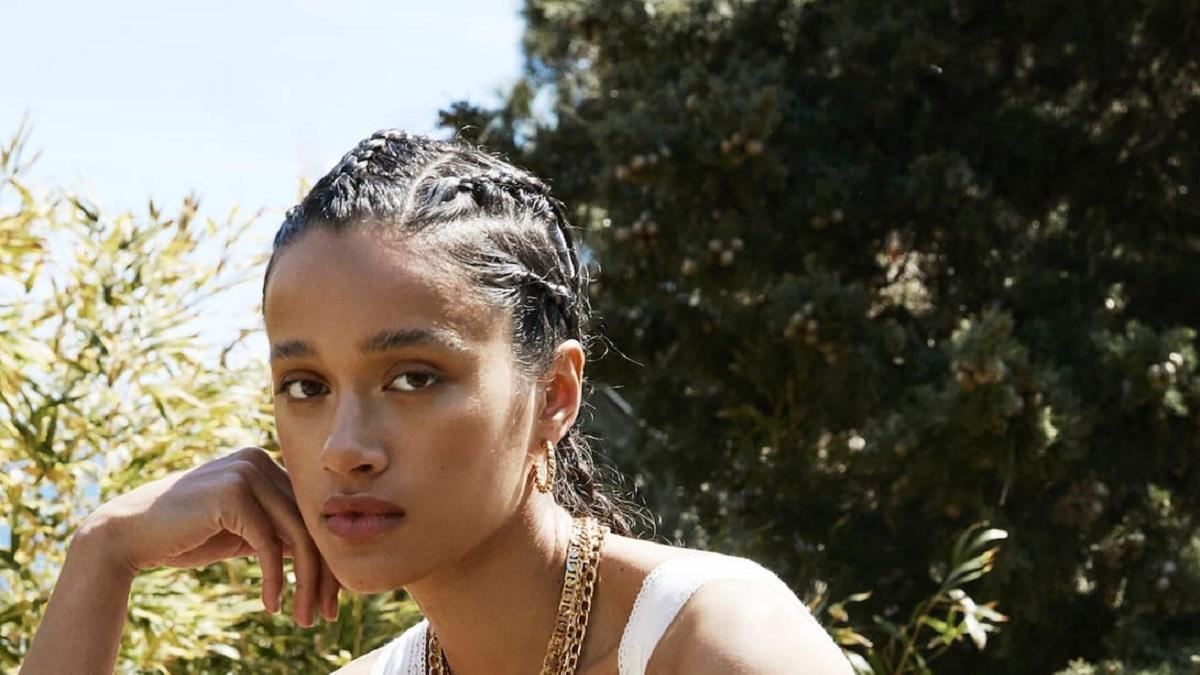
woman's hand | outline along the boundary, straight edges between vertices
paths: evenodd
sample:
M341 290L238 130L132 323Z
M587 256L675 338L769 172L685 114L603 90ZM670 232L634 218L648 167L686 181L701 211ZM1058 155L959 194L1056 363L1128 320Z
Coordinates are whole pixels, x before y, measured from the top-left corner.
M262 571L262 599L267 610L278 613L284 584L283 557L293 557L296 580L294 615L300 625L312 626L318 606L327 620L336 619L339 584L305 528L287 473L260 447L246 447L193 469L147 483L100 506L88 517L106 536L100 537L111 556L125 566L131 575L160 565L183 568L200 567L226 558L257 554Z

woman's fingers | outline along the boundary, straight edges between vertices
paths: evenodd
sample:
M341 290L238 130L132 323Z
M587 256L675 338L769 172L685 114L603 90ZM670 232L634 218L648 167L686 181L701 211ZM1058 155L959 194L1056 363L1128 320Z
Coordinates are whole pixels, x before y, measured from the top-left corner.
M308 533L298 508L293 500L283 494L256 461L242 460L236 462L232 469L255 487L254 492L263 509L275 524L279 537L289 546L295 562L296 587L294 593L293 614L298 624L308 627L314 624L319 594L322 559ZM264 569L264 582L267 573Z
M316 612L320 611L325 618L332 621L336 619L338 594L340 586L324 558L308 536L309 542L313 547L320 562L317 587L312 594L310 615L314 620ZM251 446L238 451L235 455L241 458L254 463L268 480L292 503L296 502L293 486L285 469L277 463L263 449ZM285 550L285 557L295 557L291 550Z
M133 574L164 564L176 567L200 567L228 558L257 554L262 570L262 596L265 608L278 613L286 580L283 569L284 557L293 557L296 577L294 612L298 624L311 626L319 609L328 616L330 607L336 611L336 595L340 586L318 550L304 522L287 472L261 448L247 447L192 469L149 482L98 507L88 518L107 534L102 538L114 560L123 560Z
M337 596L339 587L338 583L326 561L322 558L321 563L320 586L318 594L318 606L324 618L328 621L336 620L337 610Z
M234 457L254 463L279 491L295 504L296 501L294 491L289 477L283 467L278 464L265 450L256 446L247 446L233 453Z
M337 619L339 603L339 594L341 586L325 559L321 556L320 561L321 570L319 576L317 598L315 602L315 610L319 611L326 620L333 621ZM282 550L284 558L295 558L294 551L289 543L283 542Z
M279 601L283 586L282 547L270 518L255 499L249 484L239 477L235 476L226 483L229 498L221 501L225 505L218 517L220 526L237 535L253 546L259 557L263 577L262 588L262 599L265 607L273 613L279 611Z

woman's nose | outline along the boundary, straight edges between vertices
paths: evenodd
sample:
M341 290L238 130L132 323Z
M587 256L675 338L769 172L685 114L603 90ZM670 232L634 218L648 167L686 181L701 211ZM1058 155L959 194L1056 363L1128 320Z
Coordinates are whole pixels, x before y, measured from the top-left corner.
M374 432L369 404L353 394L342 398L335 410L331 428L321 455L321 464L325 469L340 475L371 474L382 472L387 467L388 459L386 449Z

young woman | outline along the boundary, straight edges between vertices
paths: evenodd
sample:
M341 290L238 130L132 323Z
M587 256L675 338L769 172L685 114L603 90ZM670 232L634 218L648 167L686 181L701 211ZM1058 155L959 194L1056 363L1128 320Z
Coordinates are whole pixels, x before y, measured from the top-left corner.
M310 627L317 611L334 621L339 589L371 594L406 587L427 618L382 648L356 659L342 673L493 675L541 673L617 674L850 673L850 667L830 638L778 577L749 560L633 539L626 518L594 483L588 448L574 426L580 408L587 339L587 282L562 208L539 179L473 147L387 130L362 141L292 209L278 232L264 282L264 304L283 469L260 448L244 448L189 471L146 484L97 508L78 530L22 673L108 673L115 662L131 581L138 572L161 565L190 567L254 553L262 562L264 605L278 612L285 556L296 560L295 618Z

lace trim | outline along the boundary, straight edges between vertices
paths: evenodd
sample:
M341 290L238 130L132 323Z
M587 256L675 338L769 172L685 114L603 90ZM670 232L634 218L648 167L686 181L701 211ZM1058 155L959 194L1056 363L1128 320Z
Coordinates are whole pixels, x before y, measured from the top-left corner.
M426 638L428 623L425 619L404 631L404 632L385 646L373 664L370 675L424 675L426 659Z

